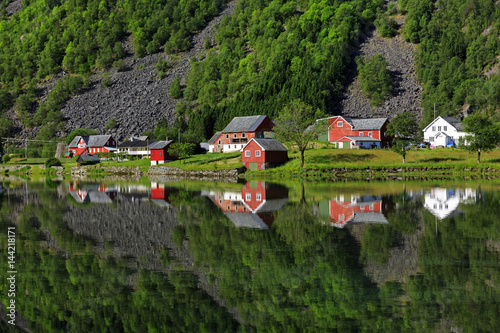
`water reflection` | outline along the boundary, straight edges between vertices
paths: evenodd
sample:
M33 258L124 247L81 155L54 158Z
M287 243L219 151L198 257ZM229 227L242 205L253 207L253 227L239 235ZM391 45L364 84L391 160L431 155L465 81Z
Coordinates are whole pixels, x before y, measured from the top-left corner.
M387 217L388 213L394 210L394 202L392 196L383 196L363 195L357 194L348 196L340 195L334 199L320 202L319 207L320 216L329 218L330 225L335 227L342 228L351 223L388 223Z
M289 190L286 187L262 181L252 181L247 183L240 191L228 190L217 190L207 191L202 194L207 196L223 211L226 217L234 223L237 227L241 227L259 229L268 229L274 221L275 217L275 213L287 203Z
M460 188L441 188L437 187L430 190L431 191L425 193L425 200L424 207L436 217L440 219L450 218L456 216L461 213L459 207L460 203L467 204L474 203L476 198L476 190L469 188L462 189Z
M82 184L78 181L68 181L66 185L67 185L69 193L77 203L87 203L108 204L113 202L117 195L118 190L115 188L102 183L100 184Z

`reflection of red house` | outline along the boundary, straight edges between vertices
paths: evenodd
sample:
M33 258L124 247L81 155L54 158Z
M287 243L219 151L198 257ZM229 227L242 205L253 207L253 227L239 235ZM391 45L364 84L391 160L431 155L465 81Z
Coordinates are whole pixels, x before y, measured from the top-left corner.
M342 228L349 223L388 223L387 216L394 208L394 203L391 197L356 196L354 195L347 198L342 197L341 195L339 199L324 202L320 202L319 211L320 209L320 215L327 217L331 225Z
M174 141L170 140L168 141L159 141L150 146L151 158L151 165L154 165L163 164L168 161L176 160L178 158L174 156L171 156L168 152L168 150L173 142Z
M215 203L236 226L253 228L266 229L270 227L274 221L274 213L288 202L288 189L285 187L258 181L247 182L240 192L217 192L213 193L213 200Z
M151 185L151 199L154 200L163 200L169 202L169 198L171 194L179 193L179 190L176 188L167 187L163 184L153 182Z
M285 162L288 160L287 149L285 146L276 140L263 138L254 138L243 147L241 151L241 161L248 170L262 170L276 166Z
M111 203L115 199L117 195L117 191L115 188L111 188L104 184L82 184L81 186L79 182L69 182L68 184L69 194L79 203L84 203L88 202L95 203Z
M329 127L328 132L328 142L334 142L337 148L380 148L389 146L391 138L386 135L388 119L386 118L360 119L338 116L328 118L328 123Z
M73 155L81 155L85 153L89 153L94 154L94 153L113 152L115 151L117 146L114 138L110 135L94 135L90 136L76 136L69 145L69 151L73 153Z

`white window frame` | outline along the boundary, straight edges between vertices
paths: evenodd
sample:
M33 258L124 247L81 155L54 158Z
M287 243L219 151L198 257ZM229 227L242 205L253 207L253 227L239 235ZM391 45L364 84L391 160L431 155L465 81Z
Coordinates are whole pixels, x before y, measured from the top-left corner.
M441 126L438 126L438 131L441 131Z
M363 132L360 132L359 135L361 137L365 136L364 135Z
M251 193L246 193L246 201L251 201L252 200L252 196Z
M337 127L343 127L343 121L338 121L337 123Z
M255 157L260 157L261 155L261 151L260 150L256 150L255 153Z
M447 131L447 126L443 126L443 131Z
M245 150L245 157L251 157L251 151L247 150L246 152Z
M432 131L435 132L436 131L436 127L434 126L432 126Z
M256 195L256 199L257 201L261 201L262 200L261 193L257 193Z
M368 132L368 136L371 137L373 136L373 133L372 132Z

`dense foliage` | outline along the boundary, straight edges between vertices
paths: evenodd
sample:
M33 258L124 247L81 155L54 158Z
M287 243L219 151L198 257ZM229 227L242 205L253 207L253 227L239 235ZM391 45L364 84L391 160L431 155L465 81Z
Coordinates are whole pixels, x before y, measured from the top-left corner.
M388 64L384 57L380 54L378 54L369 59L365 59L363 56L359 56L356 60L357 62L360 80L363 92L370 98L372 106L379 106L385 99L385 98L389 93L392 88L392 79L390 76L390 72L388 68Z
M219 48L209 50L205 61L192 60L184 95L186 100L195 102L195 106L190 107L187 114L189 122L186 129L199 137L210 138L216 130L221 130L235 116L265 114L275 118L284 106L295 99L300 99L313 108L327 113L333 106L332 102L343 86L344 70L349 61L348 52L349 45L357 39L360 31L375 18L377 12L383 5L383 1L368 1L362 0L340 1L323 0L301 1L266 0L260 1L243 0L238 2L234 15L225 17L221 23L216 38Z
M500 41L498 37L500 29L500 10L495 1L487 0L468 1L458 0L435 1L429 0L400 0L399 2L407 11L404 33L405 39L414 43L418 43L417 60L417 74L423 85L424 91L422 104L424 111L423 124L428 124L433 118L433 106L436 105L437 115L448 116L454 116L462 112L462 108L470 106L474 110L480 109L493 111L500 107L500 77L494 72L498 72L498 61L497 56L500 52Z
M129 33L133 36L133 44L136 56L141 57L148 53L155 53L164 47L166 52L184 51L190 46L189 39L191 33L203 27L209 19L218 13L226 1L222 0L198 1L194 0L178 1L163 0L157 1L73 0L63 1L23 0L23 10L10 17L0 14L0 116L15 103L19 104L19 116L26 126L37 126L42 123L60 121L60 113L55 112L53 106L58 111L60 100L44 109L31 122L28 113L32 112L31 103L36 99L36 86L49 76L64 70L71 73L88 74L97 69L105 70L112 66L119 70L123 68L124 50L122 44ZM12 134L13 125L2 120L0 130ZM54 124L41 136L46 137L54 134L56 124ZM6 1L2 1L0 8L5 8Z

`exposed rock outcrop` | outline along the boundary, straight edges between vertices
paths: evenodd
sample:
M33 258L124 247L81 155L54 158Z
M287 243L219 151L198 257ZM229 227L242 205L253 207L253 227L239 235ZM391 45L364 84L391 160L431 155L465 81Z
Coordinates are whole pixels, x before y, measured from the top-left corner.
M346 75L346 79L348 84L344 93L333 109L338 114L353 117L387 117L392 118L398 114L405 112L413 112L417 118L417 122L421 120L423 110L421 106L421 98L422 88L417 80L414 57L415 45L405 42L401 35L391 38L382 38L377 31L374 30L367 33L367 35L362 37L359 46L353 49L351 57L353 59ZM381 54L386 59L393 81L393 88L390 94L381 106L374 108L371 107L370 101L362 92L357 70L356 65L354 60L356 56L361 55L369 59L377 54ZM397 18L398 24L403 24L405 18L401 16Z

